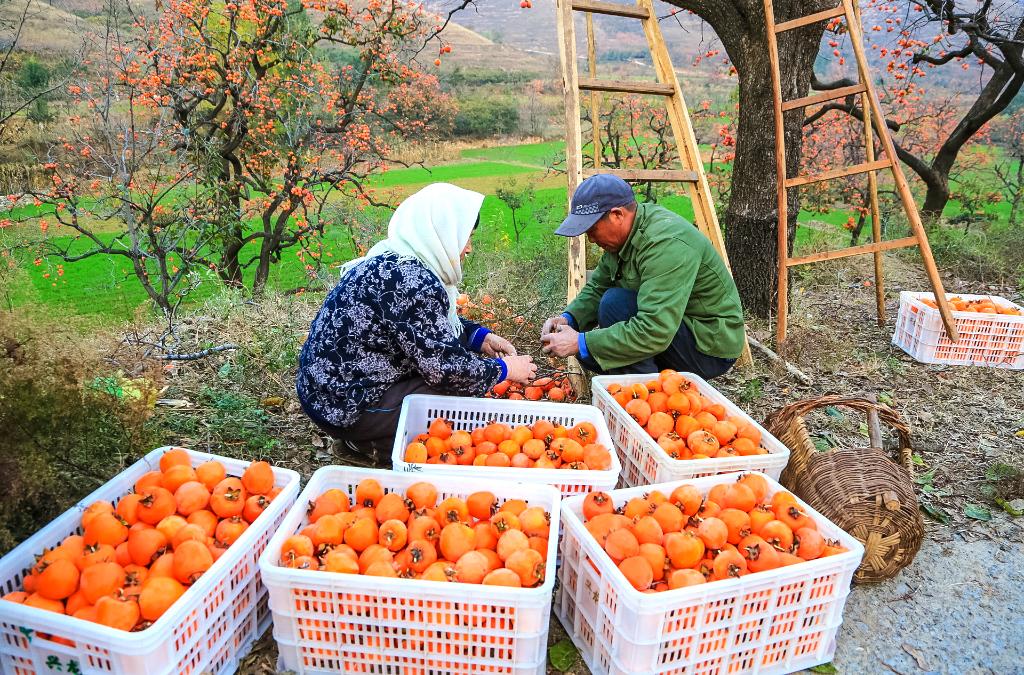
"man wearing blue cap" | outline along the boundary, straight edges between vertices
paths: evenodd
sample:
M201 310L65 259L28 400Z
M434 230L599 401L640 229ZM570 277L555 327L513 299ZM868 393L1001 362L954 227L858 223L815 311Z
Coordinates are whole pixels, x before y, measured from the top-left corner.
M725 264L706 237L682 217L656 204L638 204L630 185L618 177L600 173L583 181L574 194L570 212L555 234L570 237L584 235L605 251L591 279L560 316L548 318L540 333L544 351L561 357L575 356L589 371L615 373L654 373L666 368L696 373L707 380L726 373L741 353L744 341L744 319L736 286Z

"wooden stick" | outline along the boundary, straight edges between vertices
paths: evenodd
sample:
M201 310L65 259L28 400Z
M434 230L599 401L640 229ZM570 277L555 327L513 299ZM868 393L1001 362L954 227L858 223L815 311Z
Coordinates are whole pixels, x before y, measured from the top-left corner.
M576 55L575 28L571 0L557 0L557 15L560 40L566 127L566 168L568 184L568 208L575 190L582 180L582 138L580 118L580 107ZM567 299L571 302L581 290L585 282L586 268L586 256L583 236L569 239L568 259Z
M916 246L918 240L914 237L907 237L898 239L878 242L828 251L789 259L788 264L793 266L813 263L870 253L876 253L887 250Z
M884 326L886 322L883 261L882 251L878 250L873 253L877 321L879 326ZM881 242L881 221L878 196L877 179L875 172L868 172L868 184L873 242L877 244ZM869 115L864 114L864 121L865 157L868 163L876 161L873 128ZM861 97L862 110L867 111L870 104L866 86L864 86ZM856 13L855 20L860 24L861 18L859 3L853 6Z
M912 232L917 237L925 268L932 286L944 325L951 341L958 342L959 337L945 293L915 201L909 185L903 173L876 94L871 82L863 42L862 27L856 17L852 0L841 0L846 11L848 27L861 81L869 84L868 91L868 100L875 127L890 165L897 191L910 222Z
M876 409L870 408L867 414L867 423L870 442L872 447L880 449L884 449L883 439L880 426L879 417ZM877 397L874 393L870 393L865 398L873 403L877 403Z
M777 282L776 342L780 345L786 340L788 307L788 213L787 174L783 103L780 68L778 53L777 31L772 0L764 0L764 5L769 58L771 71L776 154L777 200L777 245L778 251Z
M813 383L812 379L790 363L766 346L753 337L748 335L747 338L748 343L773 362L781 365L795 378L803 384L810 385Z
M590 106L592 125L593 164L595 171L600 171L602 163L602 157L600 141L600 91L590 91ZM588 48L588 69L591 80L597 78L596 41L594 30L593 13L586 12L586 28Z

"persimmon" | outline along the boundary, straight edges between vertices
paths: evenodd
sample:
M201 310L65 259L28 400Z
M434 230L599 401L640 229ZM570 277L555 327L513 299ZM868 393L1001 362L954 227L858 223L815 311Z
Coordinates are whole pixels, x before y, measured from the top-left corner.
M144 474L137 479L134 485L134 489L135 493L141 493L146 487L153 487L162 486L163 477L163 473L159 471L151 471Z
M706 547L714 550L721 549L727 541L729 533L727 525L721 519L714 517L707 517L702 520L698 526L697 530L697 534L703 541Z
M727 549L719 552L714 559L712 565L713 572L716 579L724 579L742 576L747 570L746 560L736 549Z
M759 531L758 534L770 544L782 551L791 551L794 541L794 534L791 528L780 520L771 520L763 525Z
M275 479L272 468L268 462L264 461L257 461L249 464L241 476L242 483L248 494L267 494L274 486Z
M472 526L475 533L475 547L479 549L495 548L499 539L488 521L484 520L476 523Z
M354 502L357 507L364 507L375 508L384 496L384 490L380 483L376 479L370 478L366 478L359 482L355 490L355 495Z
M588 521L602 513L613 513L615 508L610 495L604 492L589 492L584 499L582 508L584 519Z
M515 572L509 569L503 568L498 568L488 573L480 582L484 585L488 585L512 587L517 588L522 586L522 582L519 575Z
M380 562L390 565L394 564L394 556L392 552L382 545L374 543L369 546L359 554L358 559L359 568L361 573L365 573L368 568L374 564Z
M826 545L825 540L817 530L807 527L802 527L794 530L795 554L804 560L814 560L821 556Z
M503 561L507 560L516 551L530 548L529 537L519 529L510 529L498 537L497 545L495 550L499 558Z
M629 401L625 407L626 412L642 427L645 427L651 415L651 408L644 399L638 398Z
M795 531L809 525L811 519L794 503L782 503L773 509L776 519L788 526L790 530Z
M636 555L624 559L618 564L618 568L626 578L631 585L638 590L644 590L650 587L654 580L654 572L647 558L640 555Z
M640 544L647 543L660 543L664 536L664 532L659 522L652 516L648 515L640 518L635 522L630 530Z
M181 515L186 517L197 511L205 509L209 503L211 493L203 483L198 481L187 481L179 486L174 494L175 500L177 504L177 512Z
M141 566L148 566L165 551L169 543L163 532L155 528L148 528L130 531L127 541L128 553L133 564Z
M475 550L464 553L455 563L456 575L456 581L464 583L470 583L477 584L481 583L486 575L490 572L489 563L485 555Z
M100 597L95 605L96 611L96 622L114 628L130 632L137 624L141 615L139 605L133 598L119 598L111 596Z
M468 523L470 518L467 504L463 499L456 497L448 497L441 502L438 506L437 511L439 515L439 520L444 524L459 522Z
M494 494L489 491L480 491L469 495L466 500L467 509L470 516L478 520L488 520L496 508L496 499Z
M430 436L446 440L451 436L453 430L449 422L441 418L436 418L430 425L428 431Z
M436 487L427 482L418 482L409 486L406 491L406 497L412 502L415 509L433 508L436 504L438 495Z
M182 543L174 552L173 570L174 578L184 584L191 584L203 574L213 563L212 555L206 546L199 542L190 540Z
M406 546L408 533L405 523L402 520L394 519L383 521L378 532L378 539L379 543L390 551L395 552L400 550Z
M522 529L518 516L508 511L499 510L493 514L489 520L490 524L495 535L500 538L506 531Z
M326 553L323 559L323 567L325 571L350 574L357 574L360 572L357 559L353 556L349 555L344 551L340 549L333 549Z
M14 591L3 595L0 599L19 604L23 604L29 596L28 592L22 591Z
M532 587L544 581L546 571L544 559L537 551L527 548L513 552L505 561L505 567L518 575L523 586Z
M221 480L227 477L225 466L220 462L215 460L211 460L198 465L195 469L197 480L202 483L211 492Z
M636 497L629 500L625 505L623 509L623 515L631 520L635 521L644 516L649 515L654 511L655 507L647 498L641 497Z
M88 604L96 604L101 597L115 594L125 585L126 575L124 568L113 561L93 565L82 571L79 583L82 595Z
M624 528L610 532L604 542L604 549L616 564L627 557L638 555L639 551L639 542L637 538L630 530Z
M451 522L442 529L438 544L439 550L448 561L457 561L462 555L475 548L475 534L472 528L462 522ZM502 545L499 539L499 547Z
M192 481L198 481L198 477L195 471L190 465L179 464L172 466L164 472L163 478L161 482L162 487L173 493L184 483Z
M271 502L266 495L256 494L248 497L243 508L242 517L247 523L252 524L267 508Z
M159 577L173 577L174 565L174 556L173 552L166 552L155 560L150 567L147 579Z
M359 518L346 529L344 535L344 543L350 546L357 552L361 552L371 545L376 544L379 538L379 528L375 518L367 517Z
M316 523L319 518L324 515L350 511L349 497L339 489L334 488L326 491L315 499L311 504L307 514L310 523Z
M244 509L245 502L248 497L243 484L238 478L228 477L216 485L210 497L209 507L219 518L228 518L241 515Z
M651 516L658 522L658 523L664 533L680 531L685 526L687 518L679 507L668 501L658 504Z
M22 604L27 606L54 612L60 614L65 614L65 608L64 603L60 600L49 599L37 592L29 595Z
M181 448L172 448L161 455L159 462L159 468L161 472L166 473L171 467L180 465L191 466L191 459L187 451Z
M674 431L675 427L675 420L668 414L664 412L652 412L646 423L646 428L651 437L656 439L667 433Z
M702 573L694 569L686 568L684 569L676 569L669 573L667 581L669 590L706 583L706 578Z
M690 435L701 429L699 422L692 416L684 414L676 418L675 427L675 433L684 440L688 439Z
M245 520L238 516L232 516L234 517L222 519L215 531L214 539L225 548L231 546L247 529L249 525ZM175 546L176 552L179 547ZM189 527L197 527L195 526L186 526Z
M411 518L407 527L408 540L425 540L432 543L437 541L440 535L441 525L432 517L423 515Z
M751 533L751 522L749 514L743 510L735 508L725 508L716 517L725 523L728 531L727 542L734 545L738 545L741 541Z
M155 528L163 534L169 542L173 540L178 531L189 523L184 517L175 514L166 517L156 524Z
M756 497L753 491L745 484L737 482L737 483L728 487L720 504L726 509L736 509L746 514L754 508L757 503Z
M399 520L404 522L408 519L410 512L411 502L407 502L406 498L397 492L391 492L383 496L376 506L376 516L378 523L382 523L388 520Z
M421 573L437 561L437 551L434 545L430 542L423 540L412 540L405 551L408 555L408 564L410 569L417 573Z
M118 518L128 526L134 525L138 520L138 516L137 511L139 502L142 498L141 494L131 493L124 496L118 501L115 512Z
M156 621L185 593L186 588L175 579L168 577L155 577L147 580L143 587L138 600L141 617L148 621Z
M104 562L114 562L116 559L116 552L114 548L108 544L99 544L85 547L82 557L75 560L74 564L80 571L93 564Z
M289 561L301 556L311 556L314 551L314 546L312 540L308 537L304 535L292 535L286 539L282 544L280 553L282 561Z
M539 537L548 538L550 531L550 516L543 508L537 507L529 507L519 513L518 517L520 524L520 528L527 536L531 537L535 536Z
M700 429L691 433L687 438L687 445L693 454L701 454L710 457L714 457L718 452L720 445L716 437L706 430Z
M104 512L95 516L84 529L83 538L85 545L108 544L115 547L127 540L128 534L128 526L116 514Z
M154 486L144 488L138 493L142 496L137 507L137 514L139 521L151 525L155 525L165 518L174 514L177 507L174 495L164 487Z
M78 589L81 572L75 564L69 560L58 558L46 564L37 575L35 588L37 594L48 600L62 600L70 596Z

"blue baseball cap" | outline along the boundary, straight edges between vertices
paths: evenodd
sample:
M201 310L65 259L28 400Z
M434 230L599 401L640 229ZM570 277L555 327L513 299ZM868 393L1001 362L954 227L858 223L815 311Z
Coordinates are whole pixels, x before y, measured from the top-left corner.
M596 174L583 181L574 193L569 214L556 231L555 234L567 237L579 236L585 233L609 210L635 202L635 196L630 185L619 177L609 174Z

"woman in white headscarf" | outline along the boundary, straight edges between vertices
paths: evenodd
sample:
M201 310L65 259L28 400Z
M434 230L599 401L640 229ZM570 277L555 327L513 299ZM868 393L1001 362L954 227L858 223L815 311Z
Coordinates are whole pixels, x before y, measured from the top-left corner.
M385 459L392 448L403 397L417 392L480 397L504 378L526 383L537 372L530 356L519 356L511 343L483 327L458 317L456 303L464 258L471 250L470 237L478 222L484 195L440 182L428 186L403 201L389 222L388 237L371 248L366 256L344 265L340 283L331 291L313 323L301 355L296 387L303 409L316 424L334 438L348 442L349 448L379 460Z

